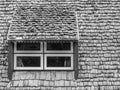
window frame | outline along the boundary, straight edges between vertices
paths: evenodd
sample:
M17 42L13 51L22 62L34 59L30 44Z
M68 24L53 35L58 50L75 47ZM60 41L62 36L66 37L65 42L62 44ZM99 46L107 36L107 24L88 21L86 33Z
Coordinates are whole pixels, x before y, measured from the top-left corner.
M43 68L43 63L42 65L43 61L43 55L41 54L14 54L14 70L42 70ZM40 58L40 67L17 67L17 56L39 56Z
M45 42L37 42L40 43L41 46L39 47L41 48L40 51L36 50L30 51L32 50L17 50L17 43L20 43L18 42L14 42L14 70L44 70L42 71L47 70L73 70L74 68L74 64L73 66L74 62L74 50L72 49L74 49L73 45L74 47L73 43L75 42L70 41L70 50L61 50L63 51L57 50L52 50L54 51L50 50L48 52L47 47L47 42L43 41ZM16 67L16 63L17 65L16 60L17 62L16 57L19 56L33 56L31 55L36 56L40 56L42 60L41 61L41 68L39 67L40 68L34 67L28 67L30 68L22 67ZM47 55L54 56L71 56L71 67L48 67L46 66L47 62L46 57ZM63 43L61 42L60 42L58 43Z
M74 69L73 66L73 54L45 54L44 57L44 61L45 61L44 65L44 69L47 70L73 70ZM47 56L70 56L71 58L71 67L47 67Z

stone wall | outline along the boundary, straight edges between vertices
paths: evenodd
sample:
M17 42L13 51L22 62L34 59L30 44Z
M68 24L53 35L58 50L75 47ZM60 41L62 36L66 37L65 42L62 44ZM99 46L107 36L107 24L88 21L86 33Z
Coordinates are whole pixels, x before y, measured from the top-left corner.
M120 88L120 70L119 72L120 66L120 29L120 2L117 0L105 0L107 1L99 0L79 0L81 1L73 0L21 0L1 0L0 3L0 90L8 89L9 90L41 90L119 90ZM15 10L14 6L17 4L24 4L24 2L29 3L45 3L49 2L59 3L61 2L67 4L74 4L76 7L79 35L79 50L78 75L78 79L74 80L74 72L24 72L15 72L14 71L12 81L8 80L7 70L8 66L7 57L7 45L6 36L11 22L12 16Z

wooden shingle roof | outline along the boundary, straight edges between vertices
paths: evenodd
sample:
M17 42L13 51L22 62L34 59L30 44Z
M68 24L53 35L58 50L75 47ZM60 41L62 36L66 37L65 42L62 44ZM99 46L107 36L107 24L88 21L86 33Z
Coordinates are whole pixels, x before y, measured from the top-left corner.
M77 38L77 32L76 17L75 12L71 10L68 7L64 6L52 5L48 4L50 5L45 4L45 5L40 4L40 5L29 6L27 7L21 6L17 7L17 9L13 17L12 23L9 30L8 35L8 40L76 40Z

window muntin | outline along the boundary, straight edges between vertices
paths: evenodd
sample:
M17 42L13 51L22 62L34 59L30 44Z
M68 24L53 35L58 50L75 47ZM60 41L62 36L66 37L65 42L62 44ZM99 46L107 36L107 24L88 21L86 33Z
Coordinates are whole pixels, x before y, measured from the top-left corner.
M43 47L43 44L39 42L25 42L23 43L19 42L15 42L14 46L15 44L14 48L14 52L17 53L42 53L43 49L42 51Z
M45 60L45 69L50 70L72 70L73 68L73 54L45 54L45 58L44 56Z
M73 42L61 42L63 43L59 42L45 42L45 53L73 53Z
M14 69L17 70L15 69L20 69L25 70L25 69L29 70L38 69L43 69L43 63L42 65L43 61L43 55L41 54L15 54L14 57Z

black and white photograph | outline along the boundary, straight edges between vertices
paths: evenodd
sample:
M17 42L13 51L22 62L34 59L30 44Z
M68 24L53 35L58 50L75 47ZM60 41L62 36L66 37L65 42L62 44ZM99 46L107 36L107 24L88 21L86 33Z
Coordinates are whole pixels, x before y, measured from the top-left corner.
M0 0L0 90L120 90L120 0Z

